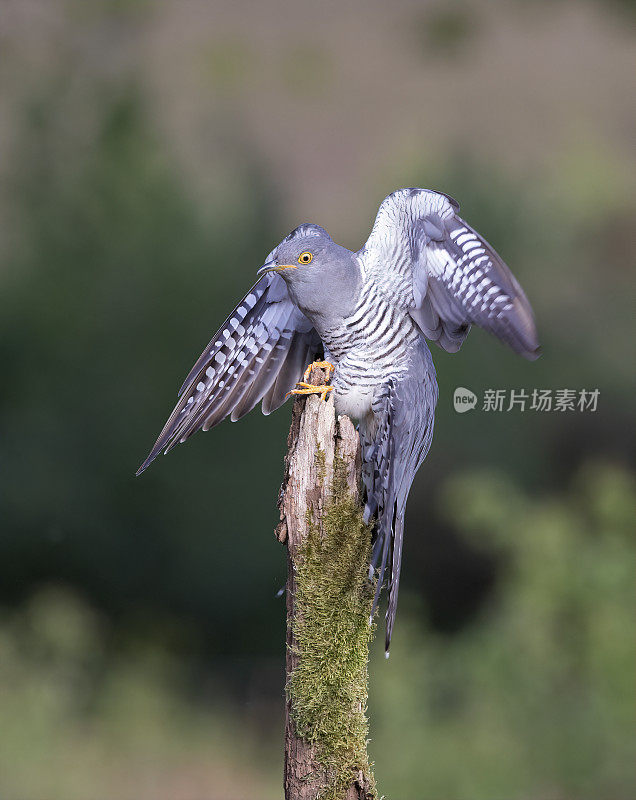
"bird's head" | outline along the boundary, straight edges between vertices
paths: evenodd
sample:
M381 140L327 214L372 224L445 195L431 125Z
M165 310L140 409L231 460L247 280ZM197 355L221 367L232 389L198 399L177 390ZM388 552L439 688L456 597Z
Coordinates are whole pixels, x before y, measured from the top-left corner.
M265 265L258 271L259 275L276 271L285 281L291 298L301 310L310 316L325 315L329 311L344 315L349 311L361 279L360 270L356 257L352 252L334 242L324 229L315 224L303 224L290 233L270 255Z

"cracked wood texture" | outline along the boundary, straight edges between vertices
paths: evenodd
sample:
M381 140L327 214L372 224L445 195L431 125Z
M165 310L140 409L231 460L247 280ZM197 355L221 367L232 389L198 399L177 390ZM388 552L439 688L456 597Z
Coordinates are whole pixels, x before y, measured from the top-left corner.
M286 545L288 565L286 603L287 611L286 674L287 682L298 661L293 634L295 616L297 612L295 604L295 576L298 551L308 534L308 517L319 522L329 499L333 476L334 460L336 456L345 463L348 488L355 499L361 503L361 457L359 437L350 419L344 416L336 420L333 399L329 395L325 402L316 394L297 398L294 404L285 463L285 475L279 498L280 522L276 530L277 539ZM298 736L292 716L291 699L286 697L284 780L285 800L316 800L330 783L330 774L320 763L316 745ZM372 800L375 796L368 776L360 771L342 795L342 800ZM323 385L327 374L322 369L314 368L310 378L312 385ZM324 454L324 459L316 457L319 447Z

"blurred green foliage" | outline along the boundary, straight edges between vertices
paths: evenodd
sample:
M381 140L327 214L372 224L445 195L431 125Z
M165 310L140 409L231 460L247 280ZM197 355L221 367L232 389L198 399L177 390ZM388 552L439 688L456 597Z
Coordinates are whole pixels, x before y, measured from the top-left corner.
M157 433L190 364L251 281L269 248L275 202L246 160L243 178L252 205L227 198L204 219L167 166L165 156L144 127L139 97L125 89L117 101L106 105L90 149L78 148L71 163L58 138L56 108L45 102L33 108L18 148L12 204L22 227L20 243L4 262L0 349L7 391L1 397L3 456L12 469L4 471L2 509L5 531L0 544L0 574L5 600L19 600L40 580L55 578L78 586L112 613L145 628L149 622L144 606L162 607L169 621L171 614L196 617L215 631L210 646L216 649L223 635L239 649L258 647L271 640L264 627L280 606L274 596L284 573L282 555L267 536L251 534L252 559L242 559L241 578L264 600L255 613L250 596L236 592L234 567L241 561L246 532L260 520L265 531L274 521L275 478L267 485L254 450L273 453L273 464L281 463L287 423L282 414L267 425L249 419L237 439L227 425L215 433L215 457L200 439L189 451L187 472L180 467L179 456L136 482L133 475ZM251 623L237 632L231 614L217 612L220 598ZM223 480L233 488L224 497ZM250 504L243 502L249 486ZM161 502L169 495L178 502Z
M448 58L466 57L470 49L470 45L479 31L480 17L470 5L459 0L459 2L430 4L425 10L420 11L415 21L414 30L423 53L424 57L441 56Z
M204 797L214 800L242 800L246 797L275 798L280 797L276 742L267 744L245 725L238 710L229 705L219 689L210 694L207 706L188 701L185 666L155 646L140 646L114 656L108 645L113 633L107 621L72 594L50 586L37 593L19 613L4 615L0 624L0 728L3 737L0 752L0 794L5 798L45 797L54 800L80 800L116 797L120 800L153 800Z
M636 792L635 760L636 698L634 679L636 644L633 634L634 575L636 571L636 487L633 475L616 466L591 463L579 471L565 493L529 496L504 474L468 473L448 480L439 501L443 515L482 547L491 543L507 566L493 596L469 631L453 639L425 634L415 622L418 598L410 596L411 614L408 622L402 618L392 651L390 670L376 662L371 673L370 704L373 740L371 748L379 786L391 786L391 797L513 798L629 798Z

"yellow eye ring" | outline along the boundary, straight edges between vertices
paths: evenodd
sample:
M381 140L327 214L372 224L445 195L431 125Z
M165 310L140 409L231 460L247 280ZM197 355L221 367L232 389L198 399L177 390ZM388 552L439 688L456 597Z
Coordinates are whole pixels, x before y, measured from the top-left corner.
M302 253L301 253L298 258L298 263L303 264L308 264L312 261L313 257L312 253L308 252L310 251L306 251Z

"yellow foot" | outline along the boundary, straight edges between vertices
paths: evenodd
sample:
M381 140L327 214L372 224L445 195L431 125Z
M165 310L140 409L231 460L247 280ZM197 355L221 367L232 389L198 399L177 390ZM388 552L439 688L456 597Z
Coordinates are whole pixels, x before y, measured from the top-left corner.
M317 394L321 395L321 399L326 400L326 397L329 392L333 391L333 387L325 385L316 386L303 381L296 384L297 388L287 393L286 398L290 395L302 395Z
M327 380L331 380L330 379L335 369L334 365L327 361L314 361L307 367L304 373L303 378L303 382L308 383L313 368L321 368L327 370Z

